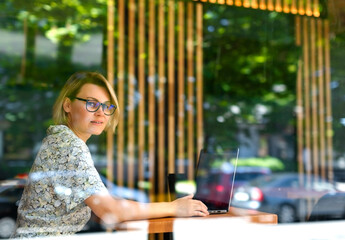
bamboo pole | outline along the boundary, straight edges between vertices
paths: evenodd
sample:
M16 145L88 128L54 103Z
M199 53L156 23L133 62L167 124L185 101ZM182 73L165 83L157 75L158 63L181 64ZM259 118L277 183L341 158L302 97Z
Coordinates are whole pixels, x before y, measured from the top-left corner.
M305 11L307 16L312 16L313 14L313 12L311 6L311 0L306 0L306 11Z
M268 1L267 5L267 9L270 11L274 11L274 7L273 0L266 0Z
M266 2L265 0L260 0L260 9L262 10L266 10L267 7Z
M289 13L290 11L289 4L289 0L284 0L283 12L285 13Z
M309 37L308 18L304 17L303 32L304 50L303 54L304 56L304 79L305 87L304 91L305 101L305 139L306 145L305 143L306 155L306 181L309 189L312 183L311 175L312 171L311 146L311 137L310 130L311 132L310 113L310 78L309 51L310 53L309 41ZM307 206L308 212L310 212L312 203L311 199L307 198Z
M283 0L276 0L275 11L278 12L282 12L282 2L281 1Z
M332 141L333 136L332 121L333 121L332 116L331 94L330 84L331 82L330 61L330 55L329 34L329 24L328 20L325 20L324 24L325 44L325 73L326 79L325 77L326 83L325 81L326 89L325 88L326 96L326 125L327 131L326 129L327 149L328 171L328 177L330 181L334 181L333 166L333 139Z
M117 69L118 87L118 97L119 107L124 113L124 109L125 104L124 99L124 73L125 69L124 64L124 56L125 58L124 51L125 47L124 40L124 20L125 16L124 7L124 0L118 0L118 10L119 14L118 19L118 29L119 33L118 38L118 62L117 60L118 65ZM119 122L117 128L118 128L117 141L117 182L118 186L124 186L124 173L123 175L124 167L124 116L123 112L120 116Z
M196 35L197 39L196 54L196 69L197 93L196 91L197 97L197 153L199 154L204 145L204 135L203 128L204 130L203 121L203 4L196 4ZM199 156L196 158L199 159Z
M315 17L319 17L320 15L319 4L319 0L314 0L313 14Z
M296 2L296 0L292 0L291 5L291 13L293 14L297 14L298 12Z
M193 62L194 54L194 30L193 32L194 26L193 27L194 19L194 13L193 4L189 2L187 5L187 78L188 84L187 82L188 88L188 107L187 111L188 113L188 150L187 148L188 154L188 177L190 180L194 179L194 84L195 80L194 73L194 66Z
M295 27L296 42L296 46L301 46L301 18L300 16L296 16L295 19L296 26Z
M305 13L304 0L299 0L298 11L299 14L301 15L305 15Z
M260 8L259 7L258 0L252 0L251 3L251 8L256 9Z
M227 0L226 3L228 5L234 5L234 0Z
M310 21L310 25L311 47L310 51L311 57L311 95L312 93L311 99L312 99L311 103L312 111L312 132L313 166L313 171L315 179L316 179L319 174L319 156L318 151L319 153L318 140L318 116L317 118L318 107L316 81L316 48L315 44L316 40L315 31L315 19L311 17Z
M135 12L136 8L134 0L129 0L128 5L129 9L128 14L128 97L128 105L127 103L128 117L127 131L128 133L127 146L128 156L127 160L128 172L128 188L134 188L134 175L135 153L134 155L135 147L135 113L135 86L136 82L135 75L135 59L134 61L135 53Z
M300 186L304 186L304 179L303 175L304 175L303 153L303 98L302 100L303 96L302 75L302 63L301 59L299 59L298 64L298 68L296 90L297 106L296 110L297 116L297 158L298 162L299 182Z
M169 11L168 42L168 47L169 45L168 52L168 100L169 98L168 105L168 173L175 173L175 0L169 0Z
M158 7L158 79L159 77L158 86L159 90L158 99L158 179L159 179L158 183L159 201L164 201L165 185L165 123L165 84L166 80L165 71L165 29L164 25L165 21L165 9L164 0L160 0Z
M184 110L185 102L185 55L185 35L184 33L185 29L184 24L185 26L185 5L183 1L179 1L178 6L178 24L179 28L178 37L178 131L177 135L178 149L178 173L184 173L184 167L185 149L184 147L185 143L184 139L185 137L184 122L185 114Z
M242 6L242 1L240 0L235 0L235 5L238 6Z
M156 200L155 195L155 144L156 140L155 135L155 127L156 123L155 118L155 75L156 71L155 62L156 62L155 55L155 32L156 28L155 19L156 10L155 1L149 1L149 38L148 51L149 55L148 64L148 69L149 73L148 80L148 109L149 115L148 143L149 170L151 175L150 182L150 198L152 202Z
M243 0L243 7L248 8L251 6L251 1L249 0Z
M318 47L317 45L318 51L318 70L319 74L318 78L318 82L319 100L318 98L319 106L319 120L320 138L319 136L320 142L320 157L321 173L321 177L325 179L326 179L326 171L325 167L326 163L325 154L325 123L324 119L325 115L324 102L324 78L323 65L324 61L323 52L323 41L322 20L318 18L317 23L317 39Z
M114 1L112 0L108 0L107 3L107 39L108 44L107 51L107 78L109 82L112 87L114 86ZM113 182L114 179L113 174L114 166L113 162L114 150L114 134L112 129L107 131L107 179L112 182Z
M146 22L145 11L146 10L145 1L140 0L138 4L139 4L138 15L138 71L138 90L140 97L138 104L138 179L140 183L144 181L144 175L145 141L145 111L146 103L145 98L146 100L145 87L145 64L146 60L145 51L145 33L146 35L145 26Z
M305 152L306 150L305 155L307 180L310 185L311 169L311 147L310 138L311 140L310 131L310 87L309 80L310 76L309 71L309 42L308 35L309 37L308 26L308 20L307 18L303 18L303 46L304 68L304 94L305 110L304 108L305 114Z
M297 76L296 91L297 107L296 105L297 123L297 158L298 164L299 180L300 186L304 186L304 179L303 174L304 176L303 148L304 143L303 138L303 117L304 119L303 112L304 112L303 105L303 80L302 73L303 69L301 57L298 61L298 69ZM296 15L295 20L296 42L296 46L301 46L301 17Z

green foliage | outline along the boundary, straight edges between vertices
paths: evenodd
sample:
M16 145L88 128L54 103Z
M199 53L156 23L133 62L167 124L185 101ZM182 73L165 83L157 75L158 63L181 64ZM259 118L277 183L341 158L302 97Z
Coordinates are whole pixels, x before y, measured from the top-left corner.
M205 113L205 130L206 136L214 141L213 145L230 146L236 145L237 139L238 126L260 125L260 134L268 134L278 132L294 124L294 113L297 70L297 61L301 54L300 49L295 45L294 18L287 14L226 6L222 6L215 4L209 4L204 6L204 65Z

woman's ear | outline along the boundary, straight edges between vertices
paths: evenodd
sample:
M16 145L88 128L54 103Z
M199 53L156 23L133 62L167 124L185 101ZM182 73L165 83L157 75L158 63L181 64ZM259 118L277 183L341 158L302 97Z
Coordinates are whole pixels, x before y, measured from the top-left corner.
M65 112L68 113L71 111L71 102L70 98L66 97L63 103L63 107Z

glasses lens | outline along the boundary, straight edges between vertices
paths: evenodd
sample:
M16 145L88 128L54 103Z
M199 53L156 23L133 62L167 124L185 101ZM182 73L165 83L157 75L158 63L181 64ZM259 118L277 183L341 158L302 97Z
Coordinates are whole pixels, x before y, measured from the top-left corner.
M116 108L116 106L112 104L105 104L104 107L104 113L107 115L112 115L114 112Z
M100 105L100 103L96 101L92 101L88 100L86 104L86 107L88 111L92 112L97 111Z

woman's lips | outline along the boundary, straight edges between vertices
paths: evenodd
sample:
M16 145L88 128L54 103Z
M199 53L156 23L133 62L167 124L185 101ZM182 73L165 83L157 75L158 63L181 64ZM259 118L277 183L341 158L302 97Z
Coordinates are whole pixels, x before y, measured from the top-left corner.
M96 124L100 125L104 123L101 121L91 121L92 124Z

